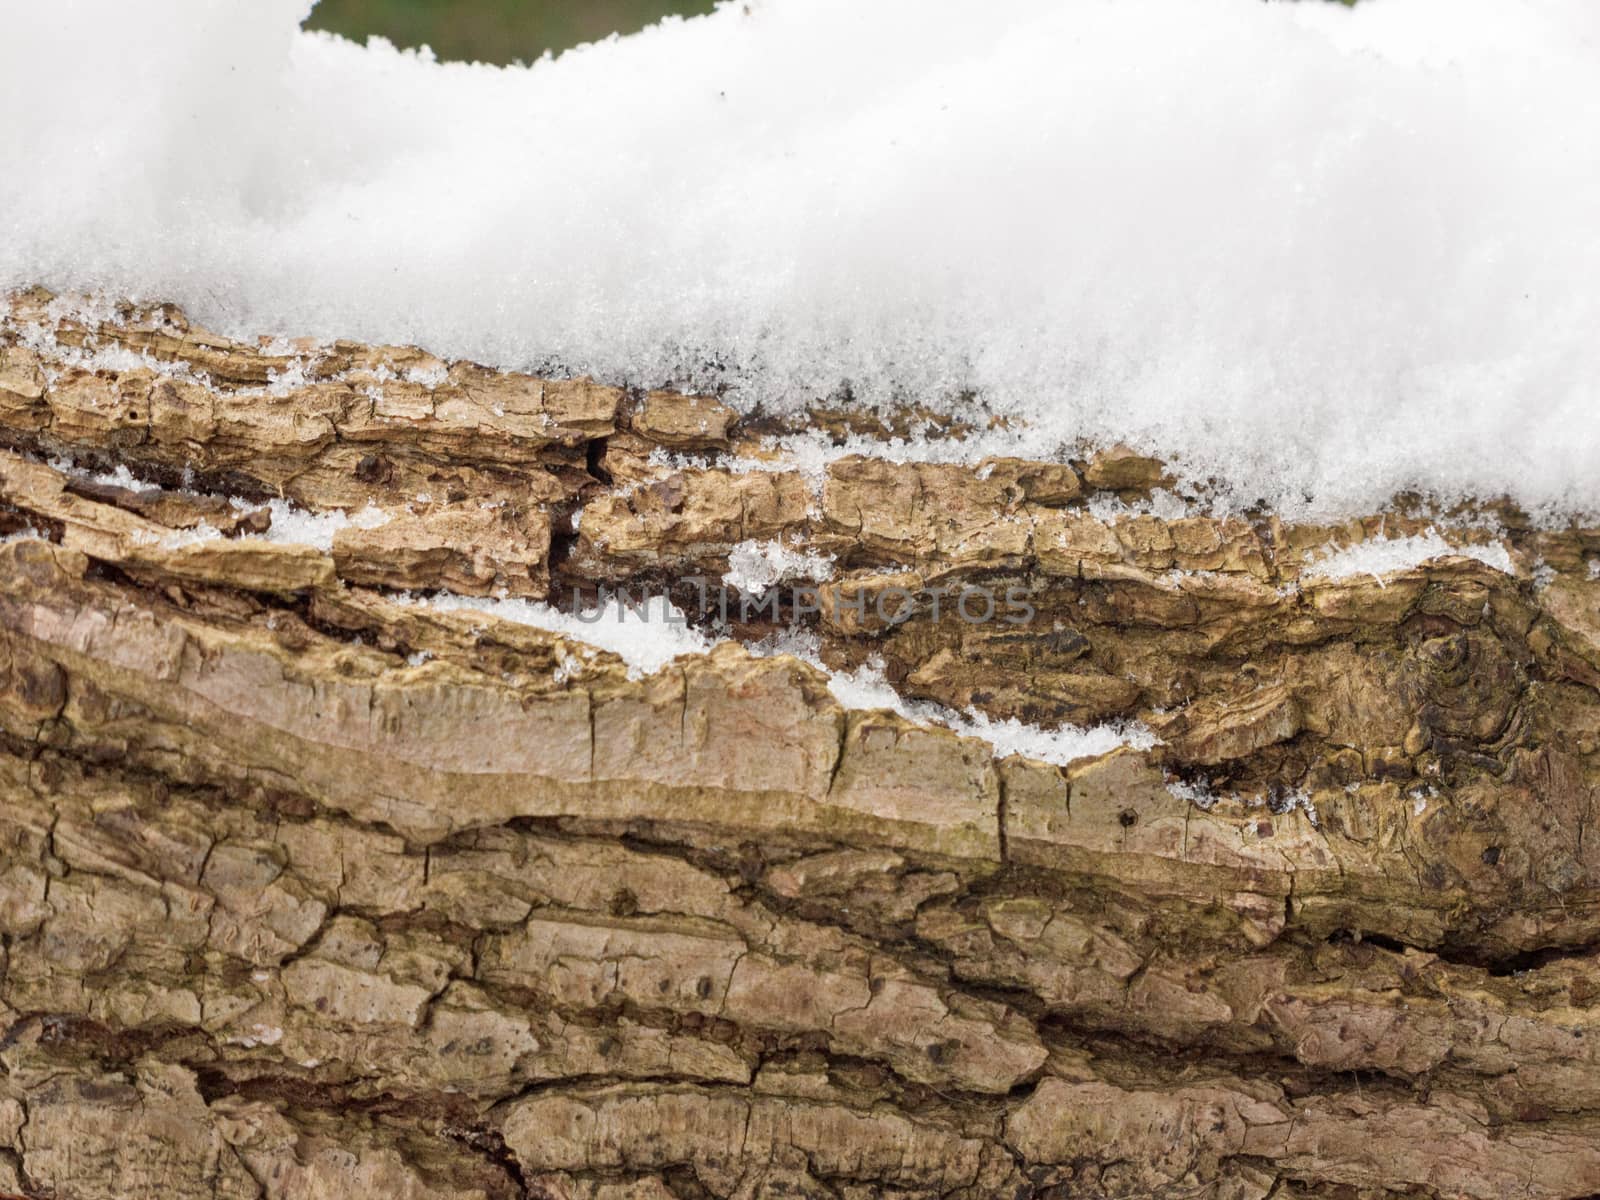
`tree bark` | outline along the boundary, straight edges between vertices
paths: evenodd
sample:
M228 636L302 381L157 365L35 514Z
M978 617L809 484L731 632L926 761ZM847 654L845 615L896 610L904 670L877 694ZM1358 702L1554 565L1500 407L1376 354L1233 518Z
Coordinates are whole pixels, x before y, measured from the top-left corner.
M850 456L810 469L714 400L493 372L396 347L235 343L190 326L177 310L125 308L93 322L32 291L12 298L0 336L0 838L0 1193L30 1197L429 1197L564 1200L1168 1197L1585 1197L1600 1191L1600 842L1592 833L1600 738L1600 530L1539 528L1497 504L1498 532L1451 530L1458 549L1509 547L1510 573L1457 553L1381 577L1319 574L1324 547L1428 529L1405 509L1335 527L1129 512L1166 482L1160 464L1120 449L1055 464L996 459L978 468ZM643 677L610 652L484 611L442 611L417 597L430 590L570 603L602 586L685 590L687 577L720 578L739 543L768 539L837 561L805 626L836 670L878 659L904 697L1042 725L1139 720L1157 740L1051 766L892 712L843 709L814 664L748 648L792 623L792 603L734 619L732 639ZM276 497L313 511L377 508L386 520L345 524L328 548L267 539ZM925 598L932 588L1025 595L1033 619L975 621ZM893 433L817 412L841 433Z

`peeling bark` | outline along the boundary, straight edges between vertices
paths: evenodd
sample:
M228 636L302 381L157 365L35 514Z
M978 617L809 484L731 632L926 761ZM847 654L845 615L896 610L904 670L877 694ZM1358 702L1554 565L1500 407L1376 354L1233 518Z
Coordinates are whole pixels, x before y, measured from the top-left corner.
M977 468L843 457L818 473L789 462L714 400L501 374L400 348L241 345L196 329L171 308L75 322L37 291L14 298L0 333L0 649L0 1192L31 1197L449 1197L593 1200L1161 1197L1584 1197L1600 1191L1600 851L1591 834L1600 740L1599 530L1536 530L1501 506L1502 534L1452 532L1458 543L1505 541L1513 574L1455 555L1378 579L1317 574L1322 548L1426 528L1404 510L1335 528L1105 512L1167 484L1161 464L1120 448L1065 464L996 460ZM835 669L879 658L904 695L1043 725L1136 718L1158 742L1051 766L885 712L846 711L815 665L746 648L793 616L794 595L734 626L738 638L640 679L608 652L487 613L438 611L410 595L430 590L534 598L719 575L751 538L836 559L808 626ZM384 523L346 525L327 548L265 539L277 496L312 510L376 508ZM972 622L926 593L976 586L1026 595L1033 620Z

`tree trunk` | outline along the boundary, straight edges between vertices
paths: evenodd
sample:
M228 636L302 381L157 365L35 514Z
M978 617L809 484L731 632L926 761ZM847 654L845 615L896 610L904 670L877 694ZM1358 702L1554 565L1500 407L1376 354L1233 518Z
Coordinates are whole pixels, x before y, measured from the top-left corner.
M713 400L498 373L393 347L236 344L191 327L174 309L131 309L90 323L36 292L13 297L0 341L0 713L0 1194L69 1198L363 1197L600 1200L922 1197L1583 1197L1600 1189L1600 840L1591 834L1600 741L1600 532L1538 529L1501 506L1497 532L1448 532L1457 552L1377 576L1318 570L1324 548L1428 530L1400 513L1330 528L1130 512L1163 481L1160 464L1119 449L1063 465L996 460L977 468L849 456L809 469ZM718 581L745 542L835 559L812 612L791 581L714 648L646 675L612 654L490 611L444 611L420 592L572 603L600 587L666 589L694 608L693 576ZM1155 736L1052 766L905 715L842 708L817 665L747 647L797 626L836 671L878 660L904 698L1042 726L1140 721ZM280 499L359 514L331 536L286 540ZM963 590L1026 604L984 620L956 607ZM817 411L840 435L895 432Z

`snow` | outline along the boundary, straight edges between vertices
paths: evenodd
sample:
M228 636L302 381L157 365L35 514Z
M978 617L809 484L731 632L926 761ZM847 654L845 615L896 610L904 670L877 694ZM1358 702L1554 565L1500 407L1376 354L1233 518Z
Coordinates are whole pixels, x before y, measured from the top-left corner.
M962 713L928 701L905 701L886 680L881 662L872 661L849 672L829 672L829 690L841 704L850 709L886 709L923 724L943 726L961 735L987 741L999 758L1018 755L1061 766L1083 758L1107 754L1119 748L1148 749L1156 745L1154 735L1139 723L1110 723L1092 727L1065 725L1050 730L1011 719L995 720L971 707Z
M162 547L168 549L179 549L217 540L222 538L222 533L206 521L201 521L191 528L177 530L160 538L159 542ZM135 541L140 540L136 532Z
M729 569L722 577L722 582L746 595L759 597L776 584L796 579L819 581L830 578L833 573L833 556L795 549L776 539L763 541L751 539L737 544L729 552Z
M787 653L826 674L831 695L844 709L887 710L925 726L937 726L988 743L997 758L1021 755L1058 766L1125 747L1144 750L1157 744L1154 735L1140 723L1112 723L1090 728L1067 725L1050 731L1012 719L994 720L972 708L961 714L932 702L905 700L886 679L881 661L872 660L848 672L831 670L821 661L816 633L791 626L745 648L761 658ZM579 614L566 613L543 602L511 598L466 596L440 591L426 597L407 595L395 597L404 604L427 605L444 612L476 612L542 629L589 648L611 651L623 659L630 680L655 674L681 656L706 653L721 642L688 625L684 613L663 595L644 598L644 613L614 597ZM553 675L563 684L579 671L580 659L564 652ZM425 660L414 655L407 663L415 667Z
M70 458L63 456L58 456L47 460L47 465L55 471L69 474L92 483L123 488L136 491L156 485L139 480L132 472L126 464L120 464L110 471L96 471L76 466Z
M1125 517L1148 515L1170 521L1194 515L1192 508L1182 498L1163 488L1155 488L1149 494L1130 501L1125 500L1113 493L1095 493L1090 496L1085 506L1090 515L1103 522L1109 523Z
M334 536L339 530L348 527L371 529L386 524L391 517L370 501L361 509L351 513L338 509L315 511L304 509L288 501L274 498L265 503L272 519L268 531L258 539L278 543L307 545L331 553ZM48 461L52 468L92 482L136 491L161 486L156 482L139 479L125 463L107 472L77 467L69 458L57 457ZM180 530L160 540L166 548L176 548L222 537L221 532L202 520L192 530ZM248 512L263 506L240 496L224 497L237 512ZM210 495L180 488L178 494L198 497Z
M1301 579L1337 579L1369 575L1381 584L1385 576L1409 570L1440 557L1455 556L1473 559L1505 574L1515 574L1515 568L1503 543L1484 545L1448 543L1434 528L1425 533L1400 537L1378 537L1341 549L1332 549L1302 572Z
M1309 793L1303 790L1295 790L1273 797L1269 802L1272 811L1277 814L1288 814L1298 810L1304 812L1312 828L1320 828L1319 816Z
M386 524L390 516L371 503L352 514L338 509L311 512L279 498L266 502L271 515L271 524L261 539L272 542L307 545L325 552L332 552L335 533L346 527L370 529ZM236 499L231 501L237 508L245 510L258 506Z
M426 604L445 612L478 612L548 631L568 639L617 654L626 663L628 679L638 679L657 672L680 656L707 653L718 643L687 624L684 613L663 596L648 596L630 604L615 596L603 604L577 613L562 612L546 603L515 598L475 597L441 592L424 599L398 597L404 602ZM558 666L558 679L564 682L575 671L575 663L565 658Z
M810 661L828 674L829 691L843 707L854 710L888 710L914 720L910 703L903 698L886 679L881 662L862 665L849 672L828 670L817 657Z
M1309 792L1302 790L1274 790L1268 795L1248 794L1218 794L1207 784L1168 778L1165 789L1175 798L1188 802L1200 810L1209 812L1225 801L1248 809L1266 807L1276 815L1286 815L1301 810L1313 829L1320 829L1320 818Z
M997 757L1018 755L1062 766L1081 758L1104 755L1123 747L1146 751L1156 744L1155 736L1145 727L1137 723L1107 723L1090 727L1064 725L1051 730L1024 723L1014 718L997 721L971 708L947 722L956 732L985 740L993 746Z
M1170 778L1166 784L1168 792L1177 799L1186 801L1203 811L1209 811L1223 798L1219 796L1208 786L1202 783L1194 783Z
M1327 517L1376 508L1395 493L1508 495L1542 515L1599 511L1600 383L1600 7L1591 0L1369 0L1356 6L1228 0L1018 0L1002 6L943 0L748 0L521 68L470 66L300 31L306 0L55 0L10 6L0 47L0 101L19 118L0 125L0 289L27 284L179 302L206 325L237 335L364 337L515 368L553 367L642 386L726 387L730 403L777 412L847 389L857 405L901 399L1010 418L1008 429L965 444L974 457L1000 436L1045 455L1080 441L1120 441L1177 459L1183 483L1215 477L1223 500Z
M855 710L887 710L920 724L945 727L960 735L987 742L998 759L1018 755L1061 766L1083 758L1103 755L1123 747L1141 750L1153 748L1157 740L1148 728L1136 722L1104 724L1092 727L1065 725L1050 730L1014 719L995 720L971 707L963 713L932 702L905 700L887 680L881 660L872 659L850 671L833 671L822 662L816 634L791 628L748 648L760 655L789 654L826 673L830 693L845 708Z

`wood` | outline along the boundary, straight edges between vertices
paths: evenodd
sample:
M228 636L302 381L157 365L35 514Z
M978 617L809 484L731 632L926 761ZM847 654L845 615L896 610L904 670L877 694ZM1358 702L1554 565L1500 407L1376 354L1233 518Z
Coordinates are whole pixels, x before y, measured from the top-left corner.
M1427 528L1404 509L1334 528L1111 511L1166 484L1161 465L1120 448L1061 464L995 461L976 468L843 457L820 472L787 461L715 401L498 373L393 347L243 345L200 331L169 307L88 322L36 291L13 298L0 330L0 741L0 1193L91 1200L139 1196L611 1200L1160 1197L1585 1197L1600 1191L1600 848L1593 831L1600 736L1600 530L1537 530L1500 505L1501 533L1450 531L1457 544L1508 545L1512 574L1457 555L1379 579L1316 574L1324 547ZM614 654L482 612L444 612L417 600L428 589L570 601L579 592L720 578L737 543L766 539L837 559L807 626L834 669L879 659L904 696L1039 724L1143 721L1158 741L1053 767L894 714L844 710L814 665L745 648L779 628L767 611L714 650L637 679ZM874 604L886 588L1021 588L1033 620L967 622L947 604L891 624ZM379 508L388 523L338 532L329 548L261 539L279 495L311 510Z

